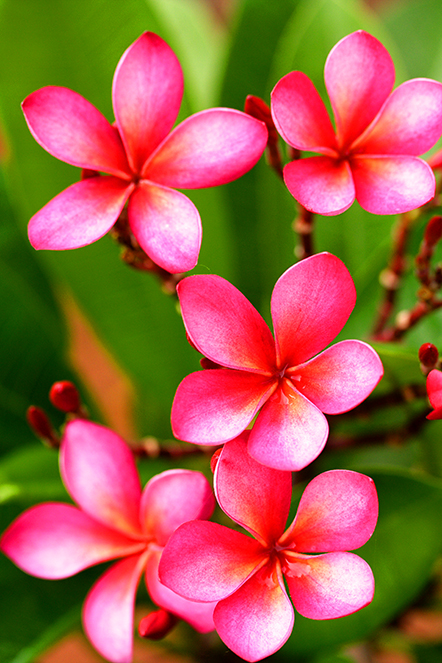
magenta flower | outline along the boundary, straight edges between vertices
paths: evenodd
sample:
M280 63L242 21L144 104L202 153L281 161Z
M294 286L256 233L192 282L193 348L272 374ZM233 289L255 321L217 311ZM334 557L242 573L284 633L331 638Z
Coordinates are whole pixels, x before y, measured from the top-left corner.
M148 590L155 603L189 622L197 631L206 632L213 629L213 606L193 603L175 594L159 582L157 569L162 550L172 532L181 524L189 519L210 517L214 507L214 499L208 482L200 472L176 469L164 472L151 479L142 493L132 453L123 440L111 430L84 420L77 419L67 424L60 451L60 471L67 490L79 507L61 503L45 503L30 508L15 520L1 537L0 548L12 561L29 574L45 579L57 579L69 577L92 565L116 558L124 558L109 568L90 591L84 605L83 616L84 628L94 647L106 658L115 663L128 663L132 660L133 618L135 595L140 578L144 570Z
M240 177L255 165L266 146L267 131L263 123L239 111L223 108L210 109L191 116L169 133L177 117L183 93L183 79L181 67L173 51L159 36L146 32L127 49L116 68L113 83L113 104L116 121L112 126L96 108L76 92L62 87L45 87L31 94L23 103L23 110L31 132L38 143L52 155L72 165L107 173L78 182L59 194L32 218L29 224L29 239L36 249L68 249L81 247L97 240L111 229L127 201L130 227L140 246L155 263L172 273L189 271L197 263L201 240L201 224L198 212L192 202L175 188L193 189L220 185Z
M432 420L442 419L442 371L435 369L430 371L427 377L426 385L428 398L432 407L435 409L427 415L427 419Z
M296 610L304 616L313 619L332 619L353 613L371 602L374 591L373 573L367 563L358 556L345 551L359 548L369 539L375 528L378 512L377 493L372 479L362 474L346 470L329 471L319 475L309 483L304 492L294 521L284 533L291 502L291 474L266 467L254 461L246 451L247 431L238 438L224 445L215 470L215 491L220 506L229 517L248 531L255 539L213 522L194 521L181 525L169 539L160 562L159 571L162 582L184 597L197 601L218 601L214 611L215 626L221 638L229 648L247 661L256 661L272 654L286 642L293 628L294 613L284 585L284 577Z
M247 299L230 283L216 275L200 275L188 277L179 283L178 292L186 332L196 349L221 367L189 374L179 385L172 408L172 427L176 437L188 442L211 445L218 445L234 438L247 428L260 409L248 442L249 453L260 463L282 470L299 470L313 461L325 445L328 435L328 423L323 413L336 414L352 409L369 395L383 375L383 366L377 354L368 344L355 340L347 340L336 344L314 357L334 339L346 322L355 304L356 294L352 278L343 263L332 254L322 253L303 260L287 270L276 283L272 296L271 309L275 335L274 339L265 321Z
M335 132L325 106L311 80L300 71L290 72L277 83L272 93L272 115L278 131L287 143L298 149L321 154L289 163L284 169L284 179L292 195L308 210L325 215L339 214L349 208L356 198L363 208L374 214L393 214L406 212L424 204L435 195L435 178L429 165L417 157L430 149L442 135L442 84L425 78L409 80L391 93L395 77L394 65L388 52L380 42L368 33L361 30L347 36L337 43L327 58L324 75L336 125Z

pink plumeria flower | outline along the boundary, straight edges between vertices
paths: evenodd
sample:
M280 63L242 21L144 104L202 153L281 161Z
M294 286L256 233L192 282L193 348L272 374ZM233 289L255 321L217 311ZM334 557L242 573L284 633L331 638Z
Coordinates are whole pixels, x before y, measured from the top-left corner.
M183 93L183 76L179 62L170 47L157 35L146 32L127 49L118 63L113 80L113 104L116 121L112 126L93 105L74 91L60 87L45 87L31 94L23 103L23 110L30 130L37 142L52 155L72 165L110 174L85 179L71 186L52 200L32 218L29 224L29 239L36 249L69 249L81 247L97 240L111 229L127 201L129 225L140 246L153 261L169 272L186 272L197 264L201 240L201 223L197 209L189 199L174 188L192 189L220 185L238 178L255 165L266 146L267 131L263 123L239 111L223 108L210 109L191 116L169 133L177 117Z
M427 377L426 385L428 398L434 410L427 415L427 419L432 420L442 419L442 371L435 369L430 371Z
M185 598L201 601L218 601L214 613L215 628L227 646L247 661L256 661L272 654L286 642L293 628L294 612L284 585L284 577L293 603L299 614L312 619L333 619L353 613L371 602L375 590L372 570L362 558L346 551L359 548L369 539L375 528L378 512L377 493L372 479L360 473L344 470L329 471L319 475L309 483L304 492L294 521L284 533L291 502L291 473L268 468L254 461L246 452L246 433L225 445L218 460L215 473L215 491L220 506L229 517L248 531L254 538L215 523L203 521L188 522L177 529L166 546L159 566L160 580Z
M347 36L337 43L326 60L324 78L334 115L335 131L325 106L311 80L302 72L294 71L282 78L272 92L272 115L278 131L287 143L298 149L318 153L322 155L291 162L284 169L284 179L292 195L308 210L325 215L339 214L349 208L356 198L363 208L374 214L393 214L406 212L422 205L435 195L435 180L428 163L417 157L430 149L442 135L442 84L433 80L421 78L407 81L391 93L395 77L394 65L388 52L380 42L368 33L361 30Z
M213 606L193 603L177 595L160 583L158 577L158 564L164 546L175 528L190 519L210 517L214 507L214 498L208 482L200 472L179 469L163 472L149 481L142 492L132 452L122 439L113 431L85 420L77 419L67 424L60 451L60 471L67 490L79 507L61 503L45 503L30 508L15 520L1 537L0 548L12 561L29 574L46 579L57 579L69 577L92 565L116 558L124 558L110 567L91 589L84 605L83 616L84 628L91 642L101 655L115 663L128 663L132 660L134 605L137 586L144 570L150 596L156 604L184 619L200 632L213 630Z
M383 367L377 353L367 344L357 340L346 340L334 345L318 355L340 332L354 307L356 295L352 278L342 261L327 252L300 261L285 272L276 283L272 296L271 307L275 339L264 320L248 300L232 285L221 277L213 275L198 275L185 278L177 287L184 322L189 339L197 350L221 367L189 374L179 385L172 408L172 427L176 437L189 442L210 445L218 445L234 438L246 429L258 412L248 443L249 452L258 462L282 470L300 470L314 460L324 447L328 436L328 423L323 413L336 414L352 409L368 396L382 377Z

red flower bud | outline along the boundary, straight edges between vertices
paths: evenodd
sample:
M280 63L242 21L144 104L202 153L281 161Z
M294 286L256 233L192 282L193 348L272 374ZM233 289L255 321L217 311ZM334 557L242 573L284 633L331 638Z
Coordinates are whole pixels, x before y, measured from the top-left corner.
M433 216L428 223L424 233L424 238L427 243L433 246L442 238L442 216Z
M425 343L420 347L419 352L419 360L425 367L429 368L433 368L436 364L438 360L439 356L438 349L434 344L430 343Z
M44 410L36 406L31 406L27 409L26 416L27 422L36 435L47 442L52 446L58 446L58 438L47 415Z
M141 637L153 640L159 640L165 637L173 628L176 624L178 620L176 616L163 609L160 609L149 614L140 621L138 629Z
M80 397L77 389L73 383L69 381L61 381L53 384L50 390L49 397L51 403L58 409L66 413L76 413L80 410L81 404Z

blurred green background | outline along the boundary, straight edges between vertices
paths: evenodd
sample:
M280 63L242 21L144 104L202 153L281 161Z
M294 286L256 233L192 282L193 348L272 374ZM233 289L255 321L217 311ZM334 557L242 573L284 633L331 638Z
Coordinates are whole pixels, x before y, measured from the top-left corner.
M165 294L154 276L132 270L119 260L119 248L108 236L84 249L62 252L36 252L29 246L25 228L30 217L62 189L79 179L80 171L49 156L30 136L19 105L30 92L48 84L72 88L90 100L112 121L111 90L113 71L123 51L146 29L159 33L177 53L185 74L185 95L179 119L202 109L219 105L242 109L247 94L259 95L269 104L269 94L280 77L296 68L308 74L324 95L323 68L329 50L341 37L362 27L388 47L396 66L397 84L411 77L442 78L442 5L440 0L346 0L239 0L212 2L205 0L2 0L0 4L0 275L0 496L2 529L27 506L44 500L69 500L59 478L56 455L36 440L25 422L25 410L31 403L45 408L57 425L61 416L49 406L47 394L54 380L75 379L94 418L113 426L131 440L150 435L162 441L171 439L170 408L177 385L186 374L199 368L198 355L187 343L175 299ZM442 423L422 421L429 408L425 398L406 398L408 385L425 385L416 355L421 342L441 342L442 313L434 313L399 343L379 348L387 375L372 397L373 407L332 419L330 443L319 459L299 479L300 483L317 472L340 466L367 472L375 479L380 499L380 520L375 536L360 552L373 567L377 588L372 606L341 620L314 622L297 616L293 635L274 660L319 663L430 663L442 660ZM287 189L263 159L249 174L228 186L187 193L199 208L203 224L203 244L196 273L219 273L239 287L268 320L270 294L277 278L295 261L296 237L291 226L297 209ZM53 582L31 579L2 557L0 561L0 662L9 663L101 660L87 649L45 654L47 649L72 630L79 630L81 602L98 571L94 569L66 581ZM368 339L381 295L379 274L388 261L394 218L370 215L356 204L342 216L317 218L315 232L316 250L329 250L344 260L355 281L358 297L357 307L340 337ZM183 625L162 643L137 649L135 661L189 661L236 660L215 637L197 638ZM418 285L411 269L430 211L415 222L407 251L410 268L398 299L398 309L412 307ZM143 480L172 465L164 460L145 460L139 464ZM187 466L206 470L204 463L186 460ZM148 599L142 588L140 600L148 611ZM399 396L392 406L387 394Z

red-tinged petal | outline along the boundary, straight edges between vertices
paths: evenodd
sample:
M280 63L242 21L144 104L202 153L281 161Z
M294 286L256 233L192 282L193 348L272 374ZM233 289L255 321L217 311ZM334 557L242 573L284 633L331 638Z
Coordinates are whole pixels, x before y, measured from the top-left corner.
M81 508L94 518L114 529L138 537L142 534L139 519L139 509L141 494L141 488L132 452L122 438L109 429L86 420L76 419L67 424L60 449L60 467L63 480L69 493Z
M281 545L287 545L292 541L295 545L293 549L300 552L331 552L353 550L365 544L372 535L376 525L378 514L378 501L376 489L373 480L364 474L347 470L332 470L316 476L307 486L302 496L294 522L281 539Z
M351 170L347 161L324 156L319 157L310 157L291 162L286 165L283 172L285 182L290 192L295 199L308 210L321 215L336 215L342 213L351 206L355 198L355 193Z
M325 106L312 81L303 72L295 71L283 77L276 85L272 92L271 99L272 117L279 132L287 143L298 149L321 153L331 156L336 155L337 145L334 130Z
M142 176L148 179L170 187L187 189L202 188L221 185L241 177L255 165L266 147L268 134L264 123L249 115L236 110L224 108L214 108L193 115L180 124L165 140L143 169Z
M178 284L177 289L184 323L186 330L194 345L202 354L217 363L230 368L250 371L275 372L275 345L273 337L265 321L253 306L240 291L222 277L214 275L197 275L186 278Z
M139 551L144 545L102 525L72 505L57 503L46 503L30 508L17 518L4 533L0 542L0 548L16 565L29 574L46 579L57 579L69 577L92 565Z
M292 606L285 590L284 584L279 570L271 568L267 565L251 578L231 596L219 602L215 609L214 618L216 629L223 642L236 654L247 661L253 662L269 656L282 647L292 632L294 621L294 614Z
M200 633L206 633L214 630L213 613L216 602L206 603L191 601L177 594L160 582L158 572L158 565L163 551L157 550L150 553L146 571L146 582L149 594L155 604L171 612L187 622Z
M179 527L171 537L162 554L159 566L159 580L172 590L190 600L204 602L213 602L224 598L236 591L267 559L264 547L255 540L243 534L213 522L197 520L186 523Z
M215 506L215 499L211 488L206 478L201 472L182 469L175 469L166 471L152 478L147 484L143 492L140 511L140 519L145 532L153 537L158 545L164 546L171 535L179 525L190 520L209 518L212 514Z
M87 596L83 609L83 622L85 631L92 644L103 657L114 663L131 663L133 646L133 630L135 595L140 578L146 563L148 552L143 555L134 555L113 565L95 584Z
M78 248L89 244L99 239L112 228L133 189L133 185L114 177L99 176L75 183L54 198L31 218L28 227L29 240L35 249L45 249L60 250Z
M313 461L323 449L328 436L328 424L326 418L318 408L300 394L289 388L279 388L264 406L259 414L250 434L248 448L250 455L260 463L279 470L294 471L301 470Z
M394 64L388 52L380 42L368 33L360 30L347 36L338 42L331 51L326 61L324 74L326 86L329 94L336 120L339 142L341 147L349 146L365 129L375 117L387 98L393 87L395 76Z
M429 166L433 169L440 169L442 166L442 150L439 150L431 156L428 160Z
M356 191L356 198L362 207L373 214L397 214L410 211L424 204L434 197L435 191L435 182L434 175L429 165L424 161L416 157L398 155L393 157L385 156L356 157L352 158L351 165Z
M334 255L327 253L321 253L302 260L287 270L277 281L272 295L271 306L278 356L278 365L292 367L309 359L328 345L343 328L356 302L356 291L350 274L342 261Z
M246 429L258 410L275 388L274 382L255 374L227 369L215 369L192 373L185 378L178 387L172 407L171 419L173 433L178 439L198 444L217 445L236 437Z
M247 530L266 545L270 545L279 538L285 526L290 508L292 488L291 473L273 469L256 462L247 452L248 430L236 439L226 443L217 462L214 481L216 495L219 505L228 516Z
M336 552L309 557L308 563L302 565L306 571L300 571L300 564L295 564L294 572L289 570L284 573L295 608L303 616L312 619L330 619L342 617L351 614L367 605L372 601L374 593L374 579L370 566L360 557L351 553Z
M144 162L169 132L177 118L183 93L183 77L181 67L174 53L165 41L152 32L145 32L127 49L121 58L116 69L113 82L113 104L116 121L132 167L135 172L140 172Z
M21 105L31 133L39 144L53 156L74 166L106 172L127 179L131 176L123 145L118 132L92 104L74 91L66 88L49 86L36 91L29 95Z
M365 135L352 146L352 151L368 154L398 154L416 156L423 154L433 147L442 134L442 84L429 79L414 79L406 82L400 86L392 93L372 127L369 127Z
M426 385L428 397L432 407L435 409L438 409L442 407L442 371L435 369L429 372L429 374L427 378Z
M141 181L130 198L128 212L130 226L139 244L154 262L167 271L172 273L187 272L197 264L201 242L202 233L200 216L194 204L184 194L169 188Z
M367 344L356 340L348 340L333 345L301 367L291 376L296 389L312 402L323 412L327 414L338 414L349 410L355 407L369 395L379 382L383 374L383 368L381 360L373 348Z

